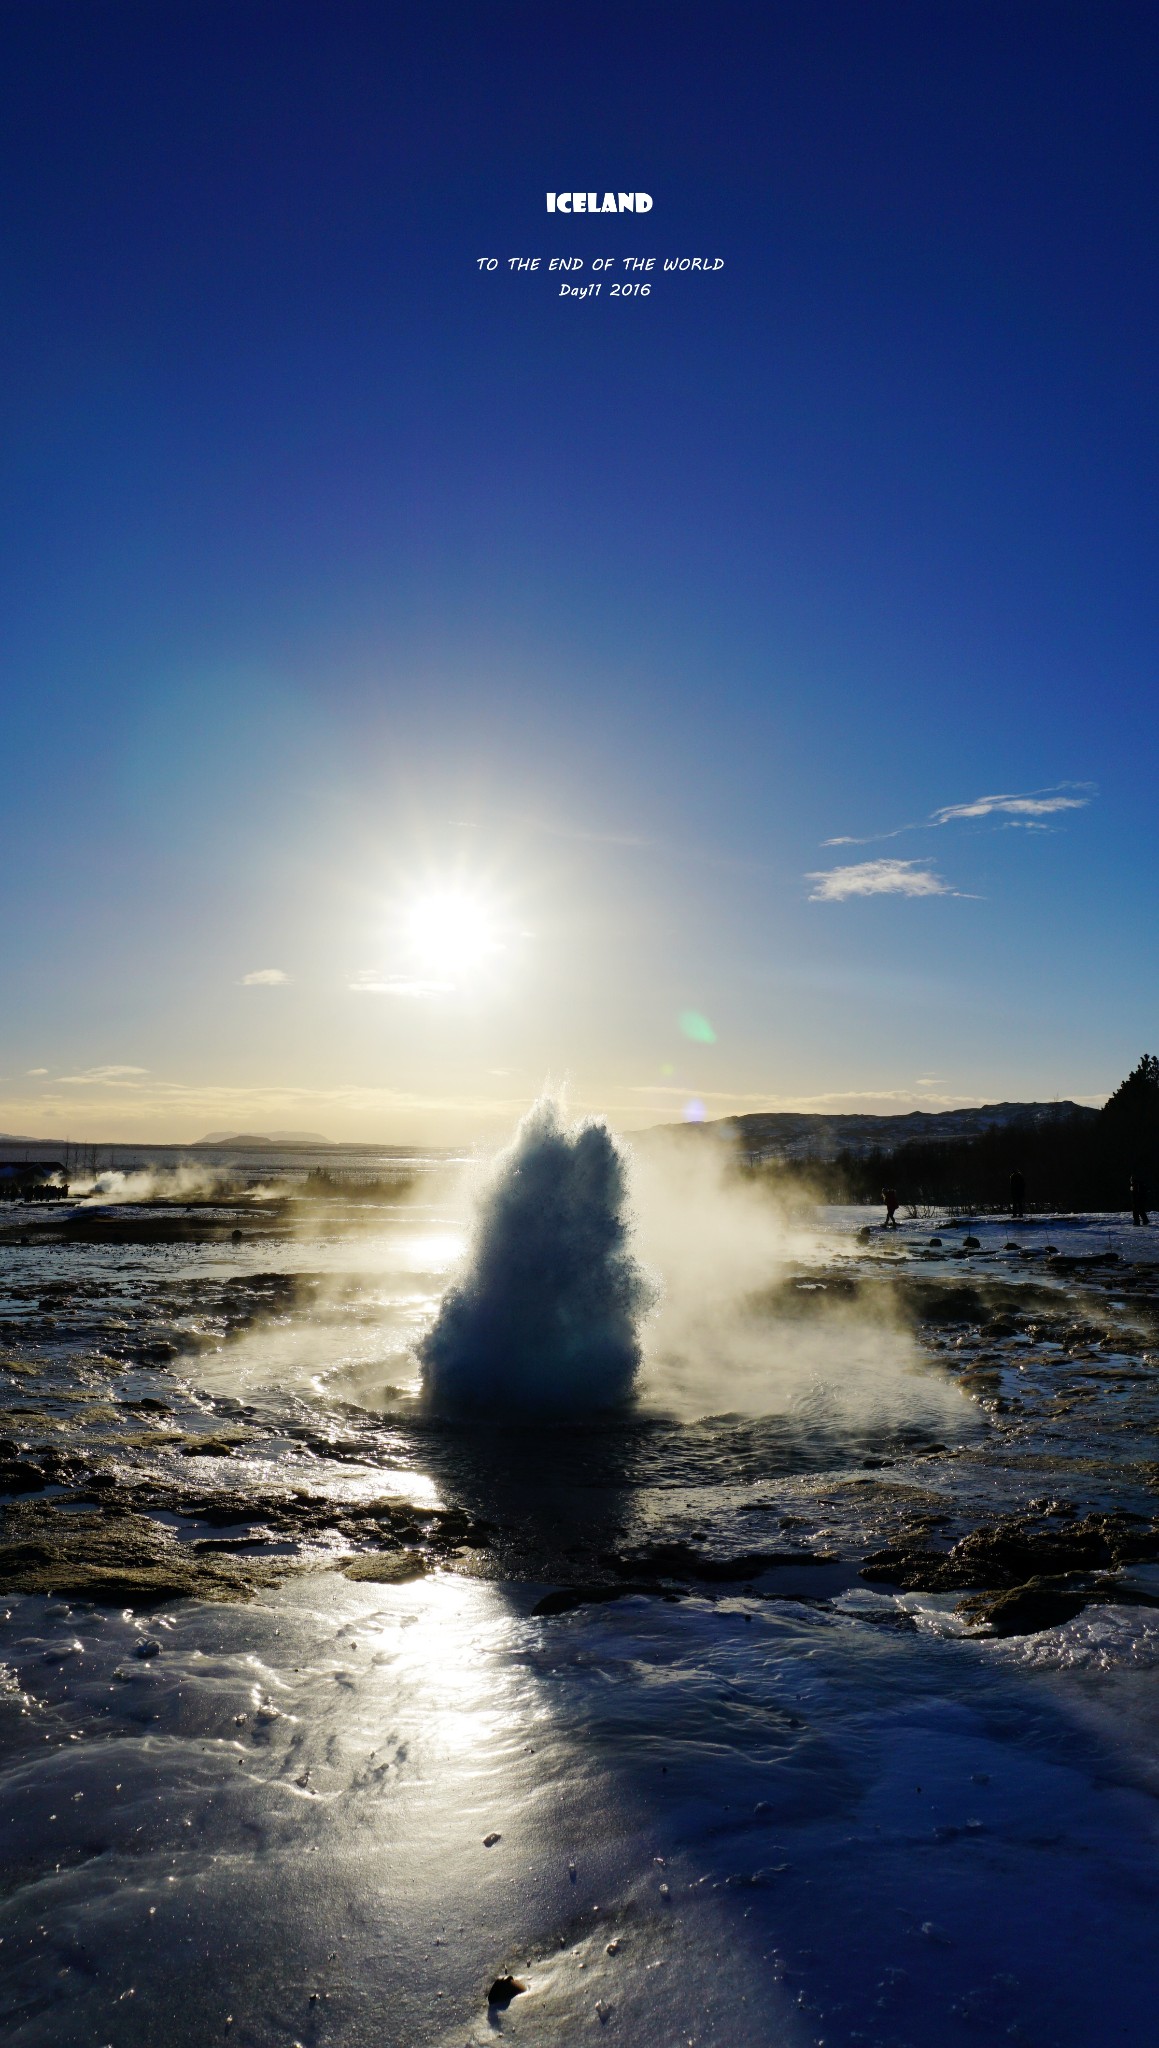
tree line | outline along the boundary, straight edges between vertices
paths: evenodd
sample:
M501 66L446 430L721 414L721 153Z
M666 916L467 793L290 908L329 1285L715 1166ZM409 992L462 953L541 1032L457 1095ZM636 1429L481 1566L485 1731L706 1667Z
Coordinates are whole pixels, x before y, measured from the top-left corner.
M782 1170L808 1182L826 1202L878 1201L885 1186L896 1190L903 1205L1003 1210L1009 1206L1011 1175L1017 1172L1024 1177L1027 1204L1030 1209L1117 1211L1131 1208L1131 1176L1148 1189L1153 1201L1159 1193L1159 1056L1146 1054L1098 1112L1060 1105L1056 1112L1027 1121L995 1125L970 1138L907 1142L897 1147L858 1154L842 1151L833 1161L804 1163Z

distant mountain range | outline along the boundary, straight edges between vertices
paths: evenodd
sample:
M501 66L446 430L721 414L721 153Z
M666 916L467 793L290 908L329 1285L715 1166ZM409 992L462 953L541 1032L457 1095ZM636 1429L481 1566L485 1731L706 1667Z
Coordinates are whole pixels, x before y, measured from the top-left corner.
M915 1111L900 1115L839 1114L835 1115L781 1112L756 1112L693 1127L725 1137L734 1136L739 1151L752 1159L832 1161L840 1152L860 1156L876 1150L891 1151L904 1144L971 1139L992 1128L1025 1127L1065 1118L1084 1123L1097 1119L1100 1111L1068 1101L1046 1103L1003 1103L935 1112Z
M274 1133L262 1134L226 1132L214 1132L193 1143L192 1150L201 1147L230 1147L257 1149L295 1144L328 1146L333 1142L319 1133L306 1131L279 1131Z

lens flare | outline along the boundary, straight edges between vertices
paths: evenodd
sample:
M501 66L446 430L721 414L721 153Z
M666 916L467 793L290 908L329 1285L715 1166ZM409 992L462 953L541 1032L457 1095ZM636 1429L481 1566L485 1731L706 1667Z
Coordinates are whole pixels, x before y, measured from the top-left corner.
M679 1027L684 1036L696 1043L711 1045L716 1043L716 1033L710 1021L701 1013L691 1010L686 1010L681 1013L679 1020Z

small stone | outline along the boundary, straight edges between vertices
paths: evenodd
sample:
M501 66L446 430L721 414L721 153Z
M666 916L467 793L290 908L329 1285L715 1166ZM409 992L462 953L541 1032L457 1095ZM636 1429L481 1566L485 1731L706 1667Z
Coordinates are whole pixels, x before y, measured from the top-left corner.
M140 1659L149 1659L161 1654L162 1646L160 1642L152 1638L143 1638L136 1646L134 1654Z
M615 1956L620 1952L621 1944L619 1940L615 1939L607 1944L606 1949L606 1953L610 1956Z
M489 1848L501 1841L503 1835L498 1831L494 1831L483 1837L483 1846Z

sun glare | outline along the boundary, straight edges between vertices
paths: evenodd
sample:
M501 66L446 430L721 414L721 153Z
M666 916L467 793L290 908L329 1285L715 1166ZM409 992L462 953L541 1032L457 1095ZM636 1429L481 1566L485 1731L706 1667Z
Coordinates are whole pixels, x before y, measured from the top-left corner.
M407 919L410 942L416 962L428 970L447 974L469 972L500 947L494 910L483 899L464 890L443 890L425 894L412 904Z

